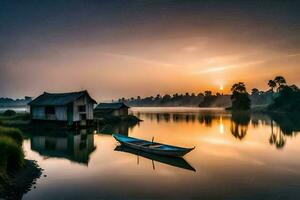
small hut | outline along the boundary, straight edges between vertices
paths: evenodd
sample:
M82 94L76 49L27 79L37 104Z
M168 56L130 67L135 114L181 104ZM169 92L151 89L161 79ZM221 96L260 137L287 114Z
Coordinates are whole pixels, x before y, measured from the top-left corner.
M45 92L41 95L36 98L28 104L30 106L30 110L31 120L58 121L65 122L69 125L73 125L75 123L83 122L83 124L92 120L93 120L93 110L94 104L98 104L95 100L91 98L87 91L83 91L66 93L49 93Z
M121 102L119 103L102 103L98 104L96 108L94 110L95 116L99 117L112 116L128 116L128 112L129 106Z

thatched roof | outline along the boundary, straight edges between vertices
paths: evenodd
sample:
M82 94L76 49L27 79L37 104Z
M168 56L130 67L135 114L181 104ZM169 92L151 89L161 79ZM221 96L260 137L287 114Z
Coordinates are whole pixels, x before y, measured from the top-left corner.
M85 95L89 95L87 96L91 99L94 104L98 104L97 103L94 99L92 99L86 90L83 91L66 93L49 93L45 92L41 95L39 96L29 103L28 104L28 105L41 106L53 106L66 105L72 102Z
M98 109L115 109L113 110L119 109L125 107L125 108L129 108L130 107L125 104L121 102L122 103L102 103L98 104L96 108L95 107L96 111Z

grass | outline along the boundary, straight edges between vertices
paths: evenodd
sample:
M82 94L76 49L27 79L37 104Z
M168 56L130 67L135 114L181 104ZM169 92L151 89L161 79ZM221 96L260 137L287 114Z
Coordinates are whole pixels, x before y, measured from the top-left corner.
M12 125L20 128L24 126L29 120L29 114L16 114L9 112L5 114L4 113L0 114L0 199L18 199L20 195L26 193L35 182L36 178L40 177L41 171L34 163L24 159L24 152L22 147L23 139L23 135L20 129L11 127L3 127Z
M23 139L23 137L21 131L19 129L15 128L6 127L0 126L0 137L3 136L11 138L19 145L22 145Z
M26 113L18 113L14 115L9 116L5 115L2 112L0 115L0 125L14 126L15 125L25 125L29 123L30 121L30 114Z
M17 169L23 166L24 162L24 155L22 147L23 138L22 134L20 130L16 128L11 128L0 126L0 168L2 172L7 172L5 171L10 170Z
M24 163L24 153L22 147L22 145L17 144L15 140L14 139L7 136L0 136L0 167L2 170L4 172L8 170L13 170L18 169L22 167Z

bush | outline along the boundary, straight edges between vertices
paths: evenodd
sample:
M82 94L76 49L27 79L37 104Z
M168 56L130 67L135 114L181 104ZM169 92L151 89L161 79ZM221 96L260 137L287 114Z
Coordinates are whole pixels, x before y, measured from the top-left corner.
M13 110L7 110L2 114L5 116L15 116L16 114L17 113Z
M17 144L12 138L5 136L0 136L0 169L3 171L12 170L17 169L23 166L24 162L24 153L21 145Z
M0 125L0 136L4 136L12 138L18 145L22 145L23 139L23 137L21 131L19 129L15 128L1 127Z
M25 120L30 120L30 114L29 113L26 113L22 114L18 114L12 119L15 120L22 120L27 121Z

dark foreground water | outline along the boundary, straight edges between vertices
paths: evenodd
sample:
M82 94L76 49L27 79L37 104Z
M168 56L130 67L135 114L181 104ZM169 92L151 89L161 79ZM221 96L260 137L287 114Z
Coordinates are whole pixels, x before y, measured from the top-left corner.
M219 110L203 110L188 108L134 108L133 113L144 121L134 126L125 125L98 127L96 131L90 133L84 130L76 134L72 133L67 136L43 136L43 133L30 137L24 144L27 158L37 160L39 165L44 169L46 177L42 176L37 182L36 188L24 195L24 199L144 199L270 199L300 199L300 142L298 134L300 130L300 120L298 116L278 115L251 115L232 114ZM182 159L172 159L148 155L128 149L120 148L111 135L113 132L150 140L154 137L155 141L187 147L196 146L196 149Z

